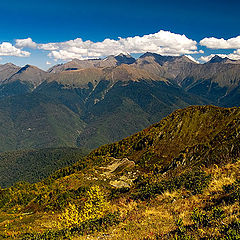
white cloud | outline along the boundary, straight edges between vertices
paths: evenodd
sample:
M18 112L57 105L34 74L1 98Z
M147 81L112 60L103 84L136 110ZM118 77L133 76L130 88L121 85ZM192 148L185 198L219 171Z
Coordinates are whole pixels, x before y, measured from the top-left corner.
M198 60L204 61L202 62L207 62L211 60L215 55L219 55L217 56L224 58L226 57L233 60L240 60L240 51L238 50L236 51L233 52L235 53L227 54L212 54L207 56L203 56Z
M216 54L210 54L212 55L204 56L203 56L198 59L204 62L207 62L211 60L215 55Z
M51 65L52 63L48 61L47 60L46 65Z
M10 43L8 42L2 42L0 45L0 56L11 56L26 57L30 56L30 52L24 51L20 50L22 49L17 48Z
M238 49L234 51L234 54L239 54L240 56L240 49Z
M25 39L16 39L16 43L15 46L19 48L27 47L32 48L36 48L37 46L38 45L34 42L33 42L31 38L27 38Z
M216 55L217 55L223 58L227 57L228 58L234 60L240 60L240 36L236 36L238 37L228 39L226 40L222 38L220 39L212 37L208 38L205 38L200 41L200 45L204 46L211 49L236 49L232 52L234 53L226 54L212 54L208 56L202 56L199 60L206 62Z
M48 43L46 44L38 44L38 48L41 49L49 51L58 50L59 49L58 44L60 43Z
M197 42L193 40L189 39L184 35L177 34L162 30L154 34L124 38L119 38L118 40L108 39L108 38L101 42L93 42L89 40L84 41L80 38L64 42L55 43L39 44L36 46L40 49L51 51L48 55L56 60L60 59L65 60L69 60L75 58L81 59L92 58L97 58L106 56L111 55L115 55L121 53L144 53L148 51L153 52L164 55L174 55L191 54L198 53L197 48Z
M208 48L215 49L239 49L240 47L240 36L237 36L237 37L226 40L222 38L220 39L212 37L210 38L205 38L200 41L200 44Z
M199 63L199 61L198 61L193 57L189 55L184 55L187 57L191 60L196 63Z

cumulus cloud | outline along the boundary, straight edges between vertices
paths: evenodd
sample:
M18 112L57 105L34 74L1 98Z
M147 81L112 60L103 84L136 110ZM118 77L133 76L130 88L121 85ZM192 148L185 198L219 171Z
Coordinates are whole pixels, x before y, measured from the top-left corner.
M89 40L84 41L80 38L64 42L54 43L41 44L37 44L37 48L51 52L47 55L57 60L59 59L64 60L69 60L75 58L81 59L92 58L97 58L106 56L111 55L116 55L122 53L138 53L153 52L164 55L174 55L191 54L198 53L197 48L197 42L188 38L184 35L177 34L162 30L156 33L142 36L138 36L125 38L119 38L118 40L108 39L108 38L101 42L93 42Z
M226 40L222 38L220 39L212 37L208 38L205 38L200 41L200 45L204 46L211 49L236 49L232 52L234 53L226 54L216 54L219 56L223 58L228 57L229 59L236 60L240 60L240 36L236 36L238 37L228 39ZM206 62L210 60L213 56L215 56L216 55L212 54L208 56L203 56L199 59L202 61Z
M17 48L10 43L8 42L2 42L0 45L0 56L11 56L26 57L30 56L30 52L24 51L20 50L22 49Z
M33 42L31 38L28 38L24 39L16 39L16 44L14 45L18 48L28 47L31 48L35 48L37 47L37 43Z
M16 39L15 47L10 43L5 42L0 45L0 55L7 56L20 56L22 57L31 55L28 51L23 51L23 48L30 48L48 51L48 56L54 59L55 61L60 60L70 60L75 58L80 59L86 59L101 58L110 55L117 55L121 53L139 53L152 52L164 55L170 55L174 56L183 55L187 55L192 61L199 62L190 55L197 53L203 54L205 51L197 49L197 42L188 38L184 35L174 33L167 31L160 30L159 32L147 35L124 38L120 37L116 40L108 38L100 42L94 42L89 40L84 41L80 38L78 38L64 42L55 42L43 44L34 42L30 37L23 39ZM218 54L219 56L237 60L240 58L240 36L226 40L222 38L220 39L212 37L201 39L200 45L213 49L236 49L232 54ZM208 56L202 56L199 60L206 62L210 60L214 55L213 54ZM50 62L46 62L47 66L51 64Z
M240 49L238 49L234 51L234 54L236 54L240 55Z
M215 49L240 49L240 36L237 36L237 37L226 40L222 38L220 39L212 37L210 38L205 38L200 41L200 44L208 48Z
M215 55L219 55L217 56L224 58L226 57L232 60L240 60L240 50L236 50L238 51L234 51L234 53L228 54L212 54L207 56L203 56L198 60L204 61L202 62L207 62L211 60Z
M189 55L184 55L187 57L191 60L196 63L199 63L199 61L198 61L193 57Z
M47 65L51 65L51 62L47 61L46 64Z
M46 44L38 44L38 48L44 50L51 51L60 49L59 48L58 44L59 45L62 43L48 43Z

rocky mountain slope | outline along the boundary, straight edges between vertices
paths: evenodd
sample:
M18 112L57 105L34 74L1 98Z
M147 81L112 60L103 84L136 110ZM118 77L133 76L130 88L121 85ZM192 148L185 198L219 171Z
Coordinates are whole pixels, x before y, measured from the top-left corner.
M8 79L14 74L20 70L20 67L17 66L11 63L6 63L8 64L4 64L0 65L0 83L1 83Z
M97 61L100 66L75 70L68 70L57 73L48 73L31 66L26 66L20 69L0 86L0 110L2 125L0 151L21 149L67 146L71 147L79 146L91 149L103 144L118 140L128 135L138 131L162 118L177 108L185 107L189 105L204 104L209 102L186 92L166 79L144 69L139 69L129 64L134 60L129 56L120 55ZM112 60L116 66L104 67L100 64Z
M81 60L75 59L65 64L54 66L46 72L30 65L20 68L10 64L0 66L0 73L1 79L0 90L1 138L0 151L13 150L25 148L41 148L49 145L53 147L64 146L81 146L92 149L102 144L113 142L136 132L161 119L176 109L194 105L212 104L226 107L233 106L239 106L239 86L240 66L237 61L233 61L225 58L215 57L207 63L199 64L184 56L163 56L153 53L145 53L136 60L129 55L110 56L104 59Z
M28 65L25 66L21 68L16 66L12 64L7 64L0 66L0 98L10 96L20 95L31 92L32 91L43 82L47 79L48 73L34 66Z
M129 55L120 54L116 56L111 55L103 59L96 59L82 60L74 59L71 61L64 64L57 65L52 67L47 71L50 73L59 73L59 72L75 70L90 68L96 67L97 68L114 67L118 66L122 64L131 64L135 62L136 60L132 57Z

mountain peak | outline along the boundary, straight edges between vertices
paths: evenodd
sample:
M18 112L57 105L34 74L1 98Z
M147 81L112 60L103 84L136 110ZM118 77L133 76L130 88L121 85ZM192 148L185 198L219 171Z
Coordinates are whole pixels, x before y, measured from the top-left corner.
M211 58L211 60L207 63L218 63L233 64L239 64L239 61L231 59L227 57L224 57L224 58L217 55L215 55L215 56Z
M180 56L179 58L184 61L193 63L197 63L196 60L195 60L188 56L184 55Z
M161 56L160 54L149 52L147 52L145 53L138 58L143 58L147 57L152 56L152 57Z
M35 66L27 64L21 68L9 78L7 80L5 83L8 83L16 81L32 83L31 84L36 87L46 79L48 73L42 70Z
M223 58L217 55L214 56L214 58L213 56L209 62L210 63L218 63L222 62L227 59L229 58L225 57L227 58Z
M1 65L0 66L0 71L10 69L19 69L21 68L11 63L6 63Z
M12 67L18 67L16 65L10 62L8 63L6 63L1 66Z
M18 74L29 70L33 70L42 71L42 72L44 71L35 66L28 64L27 64L21 68L17 73Z
M120 53L120 54L114 57L117 61L117 65L126 64L131 64L135 62L137 60L131 56L132 55L126 54Z
M143 55L139 57L140 59L149 58L153 58L153 60L162 66L163 65L166 63L196 63L193 61L188 57L184 55L180 56L165 56L155 53L147 52L143 54Z
M123 57L132 58L132 56L130 54L126 53L127 54L121 53L115 56L116 57Z

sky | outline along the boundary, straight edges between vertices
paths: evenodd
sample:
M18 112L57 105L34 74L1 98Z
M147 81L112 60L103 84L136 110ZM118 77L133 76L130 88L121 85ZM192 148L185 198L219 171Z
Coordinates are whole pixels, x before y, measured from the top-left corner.
M47 69L56 64L68 61L74 58L82 59L95 58L102 58L109 55L123 53L128 53L134 56L138 56L145 52L154 52L164 55L186 55L202 63L208 61L216 54L233 59L240 59L240 1L236 0L178 0L165 1L159 0L123 0L119 1L101 0L63 0L22 0L0 1L0 64L11 62L20 66L27 64L35 65L43 69Z

